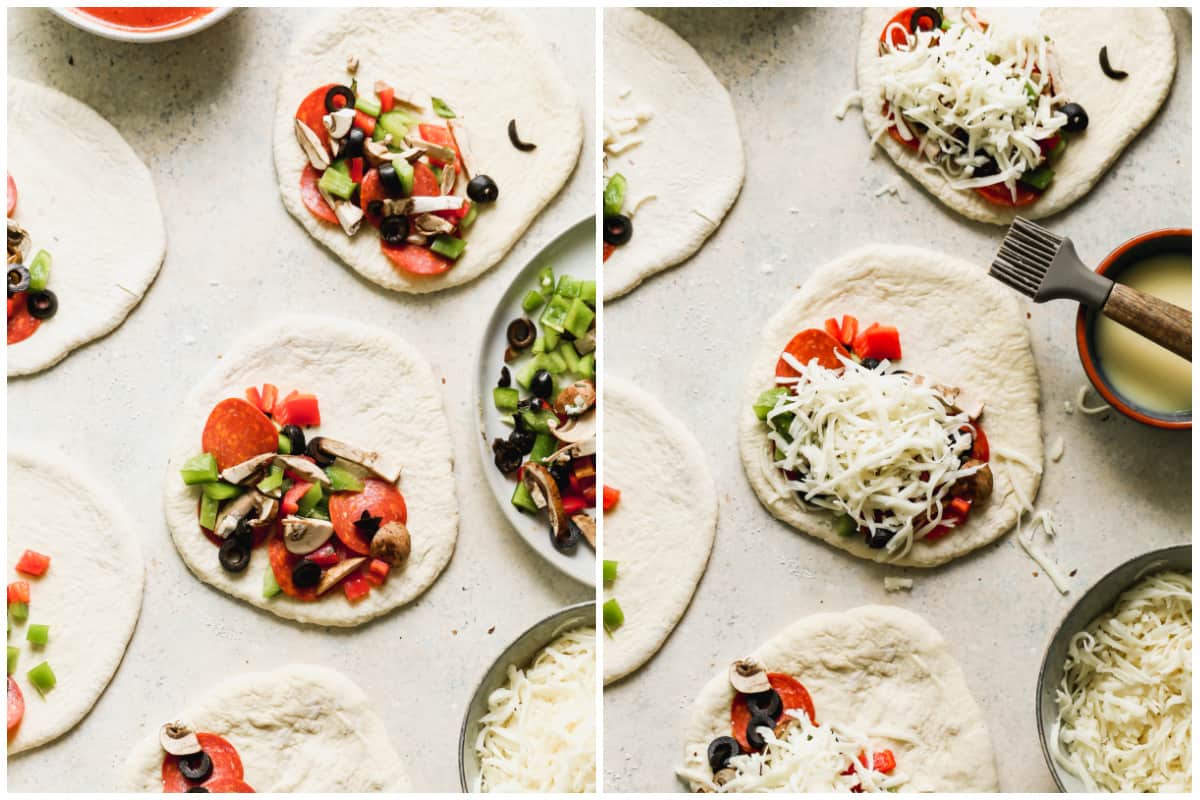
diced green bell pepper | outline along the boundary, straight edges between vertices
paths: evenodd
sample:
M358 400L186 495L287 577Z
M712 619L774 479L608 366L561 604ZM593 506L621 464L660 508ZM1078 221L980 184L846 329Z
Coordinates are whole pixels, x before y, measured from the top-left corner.
M363 483L356 474L345 468L335 464L325 468L325 471L330 480L330 491L351 491L358 492L362 491L364 487Z
M272 568L268 565L264 572L262 591L263 598L268 599L277 595L282 591L277 581Z
M545 300L542 294L536 290L530 290L526 295L522 302L522 308L527 313L531 313L541 307Z
M1045 191L1053 180L1055 174L1053 170L1048 166L1043 165L1025 173L1020 177L1020 182L1030 187L1041 191Z
M788 387L776 387L762 392L757 398L753 407L753 411L759 420L766 421L770 411L774 409L779 398L786 396L789 392Z
M532 461L542 461L556 451L558 446L557 439L551 434L545 434L539 433L535 438L534 445L528 458Z
M25 621L28 617L28 604L21 601L18 601L7 604L10 619L20 622Z
M430 250L444 257L452 260L456 260L461 257L468 243L463 239L444 234L440 234L435 237L430 245Z
M277 452L286 455L291 455L291 443L290 438L284 436L281 431L278 435L278 439Z
M579 357L575 349L573 342L562 341L557 350L557 354L565 361L566 367L566 371L573 374L579 374Z
M39 249L28 266L30 278L29 288L31 292L43 291L47 288L52 261L51 255L45 249Z
M588 353L580 358L579 362L578 373L581 377L587 378L591 378L595 376L595 357L594 353Z
M539 434L550 434L549 422L551 418L556 418L553 412L549 410L535 410L524 407L519 413L525 424L528 428Z
M567 365L565 359L556 351L547 351L543 356L544 368L548 370L551 374L556 376L565 373L567 369ZM549 347L549 340L546 345Z
M567 316L571 309L572 300L554 294L549 300L539 320L544 328L549 328L561 333L565 328L565 323Z
M622 626L625 620L624 614L619 604L615 598L611 598L604 603L602 609L603 621L606 631L612 631Z
M543 352L549 352L557 348L560 340L560 333L552 328L547 327L543 327L542 335L543 343Z
M542 294L547 297L552 296L555 286L555 280L553 270L551 266L545 266L539 270L538 277L538 282L539 288Z
M580 296L582 282L577 278L568 274L562 274L557 281L556 294L566 297L575 298Z
M619 215L624 205L627 183L623 175L619 173L614 173L607 182L603 194L603 212L605 216Z
M373 137L374 141L382 141L387 134L391 134L393 138L392 144L398 149L404 148L402 141L416 121L416 120L404 111L394 110L379 114Z
M478 205L473 202L459 224L460 231L464 231L470 228L478 216Z
M529 390L534 375L538 370L543 368L541 364L541 355L537 354L526 362L516 373L514 377L519 386Z
M382 109L378 99L360 94L356 98L355 109L371 117L378 117Z
M834 520L834 527L837 534L844 537L849 536L857 532L858 527L853 518L845 514L838 514Z
M1055 162L1061 158L1067 148L1067 137L1060 133L1058 142L1048 155L1048 160L1051 162Z
M49 626L42 624L30 624L27 629L26 639L34 645L45 646L49 641Z
M203 484L202 488L204 495L214 500L220 501L230 499L239 496L243 490L239 486L220 480Z
M533 345L531 346L530 351L535 356L545 352L546 340L545 336L541 335L536 337Z
M511 500L512 504L519 509L531 513L536 514L539 510L531 494L523 481L519 481L514 490Z
M331 195L339 198L348 200L352 195L357 184L338 169L331 167L323 172L318 183L318 188Z
M8 646L7 651L7 674L10 675L15 672L18 664L20 652L19 648Z
M219 501L210 497L206 494L202 494L200 502L199 523L202 527L208 530L214 530L215 528L219 505Z
M447 119L451 119L456 118L456 114L441 97L431 97L431 104L436 114L440 117Z
M594 308L596 301L596 281L591 280L581 282L581 289L580 298L586 302Z
M297 502L298 509L296 513L300 516L309 516L317 504L323 496L323 491L320 483L313 483L309 489L301 496Z
M408 197L412 194L415 183L415 171L412 165L406 159L393 159L391 163L395 170L401 184L401 197Z
M609 583L616 579L618 570L618 562L614 560L609 560L605 559L603 562L603 578L604 582Z
M519 402L519 390L513 387L494 387L493 392L493 396L494 404L497 410L510 412L516 410Z
M564 329L578 339L587 333L596 314L580 298L575 298L572 302L564 322Z
M192 485L212 482L219 479L219 473L215 457L208 453L203 453L187 460L181 468L180 473L185 484Z
M48 662L42 662L27 672L27 677L34 686L43 696L56 686L56 677Z
M282 489L284 477L284 469L278 465L272 465L267 476L258 482L257 488L260 492L269 493Z

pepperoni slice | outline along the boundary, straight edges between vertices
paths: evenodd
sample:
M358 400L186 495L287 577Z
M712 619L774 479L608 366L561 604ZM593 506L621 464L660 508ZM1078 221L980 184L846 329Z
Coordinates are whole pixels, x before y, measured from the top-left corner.
M235 747L221 736L212 733L198 732L197 737L202 748L208 755L212 762L212 772L206 780L198 783L190 781L183 776L178 764L182 757L168 755L164 756L161 773L164 793L183 793L193 786L203 786L207 788L214 783L225 784L230 781L240 781L244 778L243 766ZM227 792L233 789L222 789Z
M303 558L288 551L284 542L281 526L276 523L268 540L268 553L271 567L277 582L284 594L302 601L315 601L318 597L315 587L306 589L297 588L292 579L292 568Z
M324 221L337 224L337 218L333 210L320 193L318 186L320 175L314 167L309 164L302 171L300 181L301 198L307 210L315 217Z
M390 245L380 239L381 249L385 256L403 273L420 276L430 276L445 273L453 266L454 262L433 252L426 247L410 244Z
M425 162L417 162L413 165L414 173L414 183L412 196L441 196L440 183L431 168Z
M353 523L361 517L364 511L381 518L380 527L394 521L404 524L407 520L407 510L404 497L394 485L382 480L370 478L364 480L364 489L360 492L335 492L330 496L329 511L335 534L347 548L361 555L369 555L370 547L369 542L359 534Z
M238 779L228 778L224 778L219 780L211 780L203 786L208 789L210 793L255 793L254 789L243 781Z
M202 436L202 449L215 457L219 469L223 470L260 454L277 452L278 446L278 434L273 423L257 408L242 398L228 398L218 403L208 417Z
M17 729L23 718L25 707L22 690L9 674L7 688L7 729L9 736Z
M843 365L837 358L837 353L848 358L848 352L839 342L822 329L810 328L797 333L785 347L784 352L791 355L799 363L805 365L815 359L819 365L828 369L842 369ZM777 377L797 377L801 374L796 370L781 356L774 371Z
M7 344L12 345L31 337L41 324L41 320L34 318L27 309L27 292L18 292L9 299L9 308L7 328Z
M771 686L780 696L783 710L803 710L812 722L816 723L815 710L811 697L803 685L793 677L785 673L768 673L768 679ZM732 734L742 748L743 752L753 752L746 737L746 728L752 716L746 703L745 695L740 693L735 696L731 709L731 720ZM784 719L782 711L777 720Z
M18 193L16 185L10 173L7 176L7 216L11 216L15 210L18 200Z
M315 89L306 96L297 109L295 116L318 136L325 147L329 147L329 136L322 119L326 113L325 100L327 92L337 84L330 83Z
M372 214L369 210L370 202L377 200L381 201L388 199L388 195L381 182L378 169L373 168L365 174L360 186L360 202L365 221L376 228L380 227L382 220L382 214Z
M1007 186L1003 184L994 184L977 188L974 190L986 200L996 205L1007 207L1023 207L1031 204L1040 198L1041 193L1019 182L1016 186L1016 196L1015 201Z

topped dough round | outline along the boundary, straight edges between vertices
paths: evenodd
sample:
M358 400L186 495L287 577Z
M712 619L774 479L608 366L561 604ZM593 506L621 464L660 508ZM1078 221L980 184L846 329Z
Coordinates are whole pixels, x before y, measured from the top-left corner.
M817 722L853 728L886 743L909 782L904 791L931 792L993 792L999 789L990 736L982 714L970 692L962 670L939 633L920 616L897 608L871 605L844 612L813 614L784 629L749 656L759 661L768 671L785 673L800 681L810 694ZM735 696L725 665L698 694L686 731L684 774L711 779L706 753L710 740L731 734L730 708ZM748 654L726 654L730 662Z
M499 9L463 8L352 8L329 13L301 35L283 65L275 117L273 145L277 177L285 208L317 239L368 280L391 290L414 293L432 292L468 282L497 264L564 184L576 165L584 138L580 105L560 68L528 21L518 13ZM350 238L339 225L318 220L305 208L300 195L300 179L307 161L294 132L294 117L300 102L314 89L332 82L348 81L347 58L359 59L357 78L366 87L381 79L398 89L444 98L459 116L469 134L474 161L499 185L499 199L480 214L468 233L466 251L451 269L439 275L422 277L400 272L382 252L378 232L366 225ZM509 120L515 120L522 140L538 145L527 153L515 149L508 137Z
M1043 448L1038 407L1039 387L1023 310L1012 292L969 263L934 252L900 245L873 245L855 251L816 270L795 295L767 322L751 366L750 379L739 410L739 443L744 470L760 500L775 517L804 532L862 558L908 566L934 567L1002 537L1016 522L1025 500L1032 502L1040 483ZM832 513L802 507L795 495L783 486L783 475L772 465L765 427L751 409L759 393L773 385L775 364L792 335L804 329L822 326L825 319L846 314L898 328L904 345L899 367L966 390L984 403L982 423L992 448L994 489L990 499L972 511L966 523L933 542L918 539L905 556L891 560L887 549L871 549L859 535L843 536L834 529ZM1021 459L1010 461L1005 452Z
M605 514L604 558L618 562L618 579L606 588L606 595L617 600L625 614L625 623L607 636L604 651L604 681L608 684L640 668L662 645L684 613L707 564L716 531L718 508L716 488L709 471L705 454L691 433L654 398L619 379L604 379L605 483L621 491L620 503Z
M1007 208L990 203L973 190L955 190L939 172L927 168L927 160L880 131L887 125L883 112L883 73L879 66L878 50L881 33L898 8L865 8L856 62L866 130L899 166L947 206L966 217L983 222L1008 225L1017 215L1036 220L1060 212L1089 192L1134 137L1152 120L1167 97L1175 72L1177 58L1173 30L1162 8L1047 8L1040 11L1041 28L1051 37L1068 98L1086 108L1090 122L1085 132L1073 136L1061 160L1055 164L1055 177L1046 192L1033 204L1019 208ZM1130 72L1127 78L1119 81L1108 78L1101 69L1097 53L1106 45L1113 64Z
M215 369L198 383L178 413L181 425L167 464L164 493L166 517L176 548L196 577L230 595L283 617L317 625L354 626L406 604L427 590L450 560L457 536L458 518L451 440L438 384L429 365L416 349L388 331L344 320L318 317L285 317L249 332L225 353ZM373 588L367 597L352 604L339 592L308 603L282 593L265 599L262 590L263 572L269 568L267 546L254 547L248 568L237 574L221 568L217 548L203 533L197 518L198 487L185 485L178 472L185 461L201 452L201 433L214 406L224 398L243 397L247 387L275 383L281 395L293 389L316 395L320 402L321 434L379 453L400 466L399 488L407 504L411 552L404 566L393 569L382 586Z
M8 83L8 170L18 190L18 202L12 217L30 236L29 257L44 248L53 259L47 288L58 297L58 314L41 324L31 337L7 347L8 376L31 374L55 365L74 349L114 330L141 299L158 272L166 250L165 228L153 181L146 166L111 124L84 104L56 90L10 77Z
M621 173L627 180L626 215L633 204L634 236L604 263L606 300L628 293L649 276L690 258L716 229L738 195L745 175L743 147L731 97L695 50L667 26L636 9L606 8L604 40L606 156L606 174ZM642 119L635 132L620 137L630 146L618 153L610 152L608 130L612 121L631 117Z

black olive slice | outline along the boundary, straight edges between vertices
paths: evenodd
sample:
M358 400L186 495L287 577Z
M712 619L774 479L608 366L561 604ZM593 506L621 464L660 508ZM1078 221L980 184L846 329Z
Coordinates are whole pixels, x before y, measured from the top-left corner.
M508 440L519 452L523 456L529 454L532 450L536 440L536 433L526 428L520 427L513 430L510 434Z
M522 350L532 345L536 339L536 330L531 322L524 317L515 319L508 324L506 335L509 343L514 349Z
M477 175L469 181L467 188L467 194L470 199L477 203L490 203L495 201L498 196L498 187L494 180L486 175Z
M211 758L204 750L197 753L181 757L178 764L182 776L189 781L202 782L211 776L213 769L213 764Z
M511 386L511 374L507 366L502 366L498 383L498 387L503 388L507 388Z
M551 530L551 537L554 547L560 552L569 554L574 552L582 535L581 531L575 523L570 521L562 534L557 534Z
M762 750L765 746L765 741L760 732L760 728L767 728L774 731L775 723L774 718L761 714L751 715L751 720L747 723L746 734L746 740L753 750L758 751Z
M380 183L389 194L394 196L403 194L404 188L402 181L394 166L389 163L380 164L379 172Z
M342 108L352 108L356 102L356 98L354 93L349 87L342 85L337 85L330 88L325 95L324 104L327 112L332 113ZM344 98L345 102L341 107L335 103L335 98L340 97Z
M297 426L289 424L284 426L280 433L289 441L291 454L299 455L305 453L307 445L305 436L303 431Z
M31 293L27 299L27 307L30 315L39 320L44 320L52 317L57 313L58 303L56 295L50 289Z
M1107 46L1105 45L1099 50L1099 60L1101 68L1105 75L1111 79L1120 81L1127 78L1129 73L1123 70L1119 70L1112 67L1108 57Z
M895 531L878 530L873 533L867 533L867 544L872 549L883 549L895 535Z
M783 706L781 697L775 690L770 689L763 692L747 695L745 699L748 710L754 715L763 715L777 720L783 712Z
M313 588L317 586L320 581L322 573L321 567L313 561L307 559L303 559L294 566L292 572L292 577L293 583L297 588L304 589Z
M228 572L239 573L245 570L250 560L250 549L245 546L241 537L234 535L226 539L221 545L219 551L219 561L222 567Z
M202 786L193 786L184 791L187 793L210 793L209 789Z
M383 201L376 199L370 201L365 209L367 213L373 216L381 216L383 211Z
M530 385L531 391L537 398L548 399L553 390L553 378L549 371L544 369L540 369L535 372Z
M316 437L307 443L305 453L315 461L317 465L323 468L330 466L335 460L335 456L325 452L319 446L319 437Z
M919 7L913 11L910 17L910 30L914 32L921 30L932 30L939 29L942 24L942 19L941 15L936 8L928 7ZM930 23L928 28L924 28L920 27L920 23L927 20Z
M623 214L604 216L603 225L603 237L605 242L611 245L617 246L625 244L631 239L633 231L632 220Z
M30 275L28 270L25 266L17 264L9 267L7 274L7 296L11 297L15 293L23 292L28 290L30 283Z
M1068 117L1068 122L1062 129L1068 132L1077 132L1087 129L1089 120L1087 113L1083 107L1077 103L1072 102L1064 105L1058 110Z
M394 245L404 244L409 233L409 220L407 215L389 215L382 220L380 227L380 236L387 244Z
M515 444L505 439L495 438L492 446L494 457L494 462L498 470L506 474L516 471L521 466L523 455Z
M714 773L725 768L730 758L741 754L741 748L736 739L730 736L720 736L710 742L707 752L708 763Z
M370 542L378 532L382 522L382 516L372 516L368 510L364 510L358 519L353 523L357 533L363 538Z
M366 137L365 132L356 127L351 129L345 137L341 156L347 159L361 157L363 156Z
M536 149L537 145L532 143L527 143L521 140L517 130L515 119L511 119L508 125L508 134L511 144L517 149L521 151L526 152Z
M869 370L874 370L879 367L880 363L878 359L871 358L867 358L862 361L863 367Z

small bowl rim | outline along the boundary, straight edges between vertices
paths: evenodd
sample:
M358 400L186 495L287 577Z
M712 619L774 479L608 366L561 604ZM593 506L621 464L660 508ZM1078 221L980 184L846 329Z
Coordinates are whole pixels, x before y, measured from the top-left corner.
M1043 721L1043 703L1051 653L1062 638L1067 624L1093 595L1112 580L1114 575L1135 565L1139 566L1133 578L1112 596L1114 600L1148 574L1170 568L1169 562L1179 554L1183 554L1190 573L1192 543L1183 543L1163 547L1130 557L1107 571L1087 588L1060 618L1044 649L1035 687L1034 714L1040 745L1046 765L1059 792L1070 792L1074 790L1065 786L1061 774L1061 769L1054 759L1048 744L1049 732ZM1070 632L1071 636L1091 623L1096 617L1091 617ZM1104 610L1112 607L1111 602ZM1168 562L1160 566L1158 562Z
M237 6L216 6L212 11L185 23L168 28L153 30L141 30L116 26L85 13L78 11L76 7L48 7L50 12L75 27L109 40L137 43L156 43L181 39L211 27L237 10Z
M1170 419L1154 416L1131 405L1112 389L1099 366L1089 343L1088 307L1081 304L1077 312L1076 323L1076 339L1079 356L1085 372L1091 384L1104 401L1130 419L1149 426L1167 430L1189 430L1193 427L1190 416L1186 419ZM1192 237L1192 229L1180 227L1154 230L1137 235L1124 242L1106 256L1095 269L1096 274L1105 275L1123 257L1132 250L1154 240L1174 236Z

